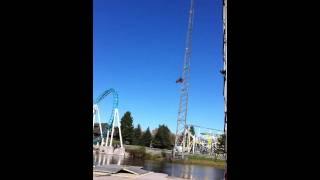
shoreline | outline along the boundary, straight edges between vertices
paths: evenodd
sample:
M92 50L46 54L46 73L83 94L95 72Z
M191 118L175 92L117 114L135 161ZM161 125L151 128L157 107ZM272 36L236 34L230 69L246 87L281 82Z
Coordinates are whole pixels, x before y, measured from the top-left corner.
M189 159L185 160L175 159L155 158L150 158L152 159L144 159L147 161L153 161L169 163L183 164L190 165L210 166L219 169L225 169L226 163L225 161L217 160L209 160Z
M190 159L186 160L171 160L169 161L170 163L185 164L202 165L203 166L210 166L220 169L225 169L226 162L225 161L221 161L217 160L218 161L212 160L201 160L193 159Z
M128 148L127 147L126 152L133 154L136 158L140 158L151 161L165 162L169 163L186 164L190 164L215 167L219 169L225 169L226 163L226 161L224 160L215 159L201 155L190 155L187 159L183 160L179 159L172 159L170 158L170 154L164 152L168 151L166 150L161 150L158 152L151 151L147 152L146 149L148 149L148 148L140 146L128 146L132 148Z

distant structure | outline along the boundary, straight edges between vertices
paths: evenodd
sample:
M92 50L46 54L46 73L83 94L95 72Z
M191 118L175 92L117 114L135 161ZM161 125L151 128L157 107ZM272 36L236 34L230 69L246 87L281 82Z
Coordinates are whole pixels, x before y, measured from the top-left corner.
M188 126L193 126L195 129L194 140L190 141L194 143L193 148L192 146L192 151L189 151L193 154L202 154L215 155L216 153L215 149L216 150L218 146L218 138L223 134L223 130L215 129L201 126L195 125L190 125Z

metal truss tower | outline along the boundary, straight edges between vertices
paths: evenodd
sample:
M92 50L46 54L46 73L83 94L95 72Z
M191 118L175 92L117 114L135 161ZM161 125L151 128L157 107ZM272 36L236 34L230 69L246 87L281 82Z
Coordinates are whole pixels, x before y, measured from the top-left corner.
M190 60L191 56L192 34L193 27L194 7L194 0L191 0L191 4L189 14L188 28L186 41L186 45L184 57L183 72L182 77L181 77L175 82L180 83L181 83L180 98L179 108L177 122L176 135L175 140L175 144L173 152L174 159L178 152L179 154L178 147L179 149L180 147L181 151L182 158L184 158L184 154L186 150L186 145L189 143L186 143L187 139L186 138L186 134L188 129L186 121L187 120L188 100L189 78L190 80Z

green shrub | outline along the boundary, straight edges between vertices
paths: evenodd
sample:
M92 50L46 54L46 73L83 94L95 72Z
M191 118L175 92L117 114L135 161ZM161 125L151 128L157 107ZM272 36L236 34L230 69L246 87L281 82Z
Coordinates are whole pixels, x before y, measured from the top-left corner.
M165 150L164 152L162 149L161 155L164 159L166 156Z

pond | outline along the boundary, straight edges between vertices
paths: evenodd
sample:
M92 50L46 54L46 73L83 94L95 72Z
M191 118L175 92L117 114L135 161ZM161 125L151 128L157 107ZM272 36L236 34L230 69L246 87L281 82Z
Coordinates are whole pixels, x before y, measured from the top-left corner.
M164 173L170 176L179 177L188 179L205 180L223 180L224 174L224 170L220 169L210 166L197 165L185 164L172 163L165 161L158 161L146 160L139 158L133 158L129 155L125 156L107 155L103 154L93 155L94 165L97 166L111 164L126 165L139 166L143 167L143 169L155 172Z

